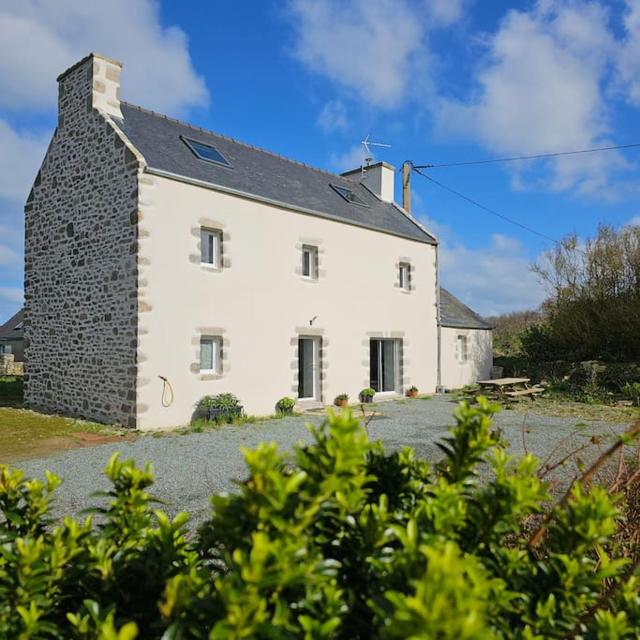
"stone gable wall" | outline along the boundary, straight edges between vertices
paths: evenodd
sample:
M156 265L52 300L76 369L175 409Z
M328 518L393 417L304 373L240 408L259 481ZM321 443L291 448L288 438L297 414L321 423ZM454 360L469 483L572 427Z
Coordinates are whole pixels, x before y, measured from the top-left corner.
M136 427L137 325L137 250L138 180L140 161L109 118L93 108L95 92L102 90L96 75L104 61L90 56L59 78L59 116L57 128L25 208L25 339L26 355L25 398L28 405L36 409Z

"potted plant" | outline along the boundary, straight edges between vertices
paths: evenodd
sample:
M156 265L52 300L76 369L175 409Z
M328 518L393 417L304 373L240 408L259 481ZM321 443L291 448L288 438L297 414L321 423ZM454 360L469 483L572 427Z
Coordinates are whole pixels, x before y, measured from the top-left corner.
M407 397L414 398L418 397L418 388L414 385L408 389L406 393Z
M359 395L361 403L371 403L376 392L373 388L368 387L361 390Z
M278 414L287 415L292 415L295 404L295 400L289 397L282 397L276 404L276 410Z
M348 405L348 401L349 397L348 394L344 393L343 394L339 394L334 400L334 405L338 407L344 407Z
M213 396L204 396L198 403L198 408L204 415L207 420L212 421L219 422L235 418L241 416L243 412L243 408L234 394L228 393L223 393Z

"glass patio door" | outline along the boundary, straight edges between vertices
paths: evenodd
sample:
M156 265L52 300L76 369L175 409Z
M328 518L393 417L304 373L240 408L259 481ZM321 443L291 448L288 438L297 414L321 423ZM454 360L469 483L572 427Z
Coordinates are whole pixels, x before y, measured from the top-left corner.
M392 392L397 391L398 385L398 341L394 339L370 339L370 386L377 392Z
M312 337L300 337L298 341L298 399L318 399L319 395L319 382L318 369L319 347L319 339Z

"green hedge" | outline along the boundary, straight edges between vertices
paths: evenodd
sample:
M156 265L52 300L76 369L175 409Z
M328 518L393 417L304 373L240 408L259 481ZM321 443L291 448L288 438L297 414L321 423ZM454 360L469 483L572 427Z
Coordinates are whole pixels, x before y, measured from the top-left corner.
M249 475L234 494L213 496L211 518L190 538L184 513L171 520L153 506L151 470L112 457L105 470L112 484L107 508L98 510L98 519L50 521L49 507L59 480L49 473L44 480L25 480L19 471L0 466L0 638L190 639L395 638L489 639L494 638L636 638L640 632L640 598L638 582L626 561L617 557L612 538L621 514L614 496L595 486L589 492L577 483L566 500L544 516L548 488L536 476L537 462L531 455L513 461L490 426L495 408L481 398L476 408L462 402L455 414L456 425L440 445L442 461L433 466L415 458L409 449L387 454L379 443L370 443L363 426L346 411L311 429L314 441L285 456L266 442L245 455ZM481 482L478 475L482 466L491 468L490 478Z

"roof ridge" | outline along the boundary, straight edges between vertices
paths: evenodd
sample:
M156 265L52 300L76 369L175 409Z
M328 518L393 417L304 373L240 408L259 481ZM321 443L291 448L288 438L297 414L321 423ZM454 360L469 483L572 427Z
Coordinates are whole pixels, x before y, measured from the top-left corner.
M263 148L236 139L226 135L209 130L176 118L171 117L147 108L122 100L121 103L138 110L170 121L186 127L190 129L221 138L225 140L269 155L294 164L325 174L334 178L338 178L356 184L363 184L360 182L341 175L285 156Z

